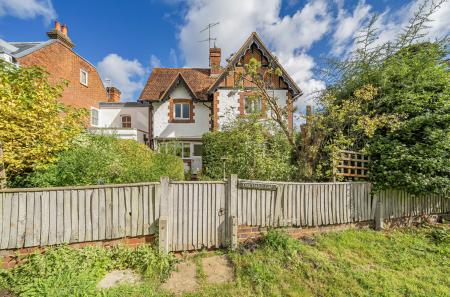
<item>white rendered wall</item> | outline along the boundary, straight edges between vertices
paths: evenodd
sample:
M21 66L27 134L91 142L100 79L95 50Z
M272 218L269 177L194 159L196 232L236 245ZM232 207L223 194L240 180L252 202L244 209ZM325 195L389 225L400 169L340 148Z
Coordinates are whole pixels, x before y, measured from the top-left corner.
M147 132L148 132L148 106L137 107L115 106L109 107L101 107L99 110L99 125L96 127L103 128L121 128L122 126L121 116L126 115L131 115L131 127Z
M219 107L218 116L219 130L225 125L233 122L240 113L239 110L239 106L240 90L232 89L219 89ZM278 89L280 90L268 90L269 95L276 97L282 107L286 106L287 98L287 90ZM271 111L268 109L267 111L269 117Z
M154 109L154 113L153 117L154 121L153 132L153 137L158 138L172 138L176 139L189 138L200 138L205 133L209 131L210 125L210 111L203 103L195 102L194 105L194 123L169 123L169 101L167 100L161 103L153 103ZM183 86L179 86L169 95L174 99L192 99L189 94ZM210 106L209 101L206 105Z

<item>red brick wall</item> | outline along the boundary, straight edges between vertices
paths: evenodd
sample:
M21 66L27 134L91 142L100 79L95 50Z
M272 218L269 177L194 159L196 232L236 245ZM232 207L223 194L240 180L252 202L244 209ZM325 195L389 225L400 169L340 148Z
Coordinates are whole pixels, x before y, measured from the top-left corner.
M49 78L51 83L55 83L63 79L69 81L69 85L65 89L62 95L61 102L68 105L90 109L91 106L98 107L98 102L108 102L106 90L95 67L90 64L77 55L70 49L59 42L55 42L19 59L20 66L40 66L46 69L50 74ZM88 72L88 87L80 83L80 68Z
M154 235L145 235L147 236L131 237L123 238L111 240L97 241L78 243L69 244L70 247L75 248L81 248L87 246L92 246L109 247L117 245L123 245L129 247L135 247L139 245L146 244L154 243L156 239ZM25 256L33 253L37 251L41 252L45 252L45 247L31 247L27 248L4 250L0 251L0 268L4 268L6 269L11 268L18 264Z

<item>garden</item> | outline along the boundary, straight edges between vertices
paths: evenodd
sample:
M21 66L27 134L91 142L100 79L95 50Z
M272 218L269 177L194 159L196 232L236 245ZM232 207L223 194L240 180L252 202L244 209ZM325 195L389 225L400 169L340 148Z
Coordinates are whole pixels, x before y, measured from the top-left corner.
M10 270L0 271L0 295L7 296L171 296L175 295L163 285L174 270L181 269L180 263L193 263L195 275L190 278L196 289L189 292L190 284L181 278L187 290L177 293L184 296L447 296L450 285L450 276L448 272L450 248L450 230L448 225L423 225L417 228L378 232L370 230L350 230L294 239L274 229L258 241L242 245L237 251L203 252L195 254L163 255L151 246L141 246L135 249L120 247L109 248L89 247L74 249L64 246L48 249L44 254L38 253L28 256L23 263ZM218 284L209 284L201 262L218 254L224 254L232 268L232 280ZM97 284L107 272L118 269L132 269L141 276L140 281L132 284L119 284L107 289L98 289Z

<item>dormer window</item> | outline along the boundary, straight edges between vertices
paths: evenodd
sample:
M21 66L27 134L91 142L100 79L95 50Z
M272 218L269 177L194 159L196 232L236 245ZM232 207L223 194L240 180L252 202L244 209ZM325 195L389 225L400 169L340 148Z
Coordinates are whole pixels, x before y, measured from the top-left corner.
M181 120L189 120L190 118L190 104L188 103L175 103L174 106L174 119Z
M80 83L86 86L88 86L88 72L82 69L80 69Z
M131 116L129 115L122 115L121 118L122 124L122 128L131 128Z
M169 106L169 122L172 123L194 123L194 108L193 101L190 99L170 99Z

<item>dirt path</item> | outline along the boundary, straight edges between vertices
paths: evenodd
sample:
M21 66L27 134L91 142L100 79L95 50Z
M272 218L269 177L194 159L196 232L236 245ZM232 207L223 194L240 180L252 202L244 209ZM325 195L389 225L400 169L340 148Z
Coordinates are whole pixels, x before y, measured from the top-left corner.
M226 256L215 255L208 257L202 258L200 262L201 267L198 267L194 262L189 259L177 265L175 270L167 281L167 282L162 285L162 288L176 294L196 291L199 287L199 279L198 270L202 271L204 275L204 280L206 284L213 284L224 283L232 281L234 277L233 269Z

